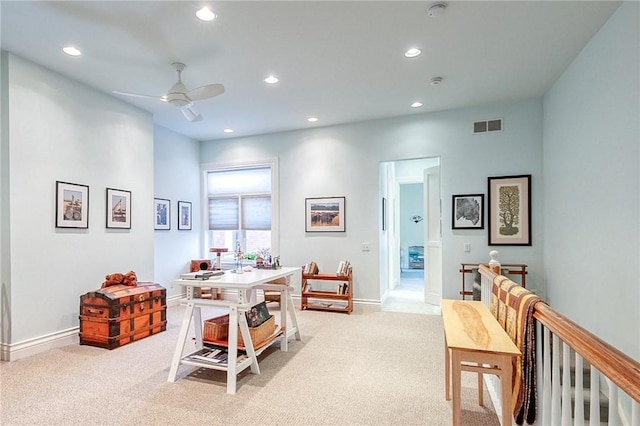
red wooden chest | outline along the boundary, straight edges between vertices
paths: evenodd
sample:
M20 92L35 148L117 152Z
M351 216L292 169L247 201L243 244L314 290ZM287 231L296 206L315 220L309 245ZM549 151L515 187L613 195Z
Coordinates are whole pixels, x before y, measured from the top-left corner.
M136 287L121 285L115 285L87 293L80 297L80 326L79 335L81 344L113 349L166 330L166 289L158 284L147 282L139 282Z

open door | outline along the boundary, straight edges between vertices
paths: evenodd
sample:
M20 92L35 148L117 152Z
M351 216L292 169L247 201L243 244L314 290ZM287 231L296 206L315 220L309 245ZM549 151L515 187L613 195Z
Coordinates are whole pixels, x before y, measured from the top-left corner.
M425 302L430 304L439 306L442 296L442 250L441 227L441 207L440 184L440 166L424 169L424 210L426 217L424 230L425 252Z

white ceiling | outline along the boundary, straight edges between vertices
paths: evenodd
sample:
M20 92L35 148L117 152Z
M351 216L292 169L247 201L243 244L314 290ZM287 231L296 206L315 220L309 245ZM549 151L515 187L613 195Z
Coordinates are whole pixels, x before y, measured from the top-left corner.
M153 99L118 97L154 114L155 123L197 140L206 140L275 132L510 101L543 95L619 5L620 1L448 1L444 16L430 19L425 11L433 2L411 1L97 1L1 1L0 6L2 48L111 95L113 90L162 96L177 80L171 62L184 62L183 82L190 89L210 83L222 83L227 91L220 96L194 103L205 118L200 122L187 122L178 108ZM217 20L206 23L195 19L195 11L207 2L218 15ZM84 52L81 57L66 56L60 49L70 43ZM411 46L423 50L419 57L407 60L402 53ZM270 87L262 81L269 73L279 76L280 82ZM433 77L444 78L438 87L428 84ZM418 99L424 106L413 110L409 105ZM308 123L308 116L318 116L318 123ZM234 134L223 134L223 128L234 128Z

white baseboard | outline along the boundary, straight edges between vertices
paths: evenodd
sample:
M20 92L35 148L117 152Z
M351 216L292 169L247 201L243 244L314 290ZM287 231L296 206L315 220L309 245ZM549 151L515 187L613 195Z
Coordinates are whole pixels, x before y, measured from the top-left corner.
M11 344L4 343L0 343L0 361L13 361L35 355L49 350L66 346L79 344L79 326L68 329L35 338L34 338ZM169 296L166 301L167 307L178 306L182 295Z
M79 327L74 327L69 329L53 333L47 335L10 344L5 343L1 344L1 355L2 361L13 361L41 353L49 350L79 343Z

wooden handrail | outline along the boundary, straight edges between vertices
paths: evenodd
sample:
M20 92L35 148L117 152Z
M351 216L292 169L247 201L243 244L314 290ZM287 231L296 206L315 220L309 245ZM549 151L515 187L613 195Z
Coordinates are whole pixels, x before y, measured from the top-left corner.
M534 316L541 324L548 328L551 332L568 345L576 352L636 401L640 403L640 363L596 336L553 309L545 302L541 301L535 304ZM486 265L480 265L480 273L493 280L496 276Z
M554 310L544 302L538 302L535 306L534 317L576 352L636 401L640 403L640 362L636 361L609 344Z

